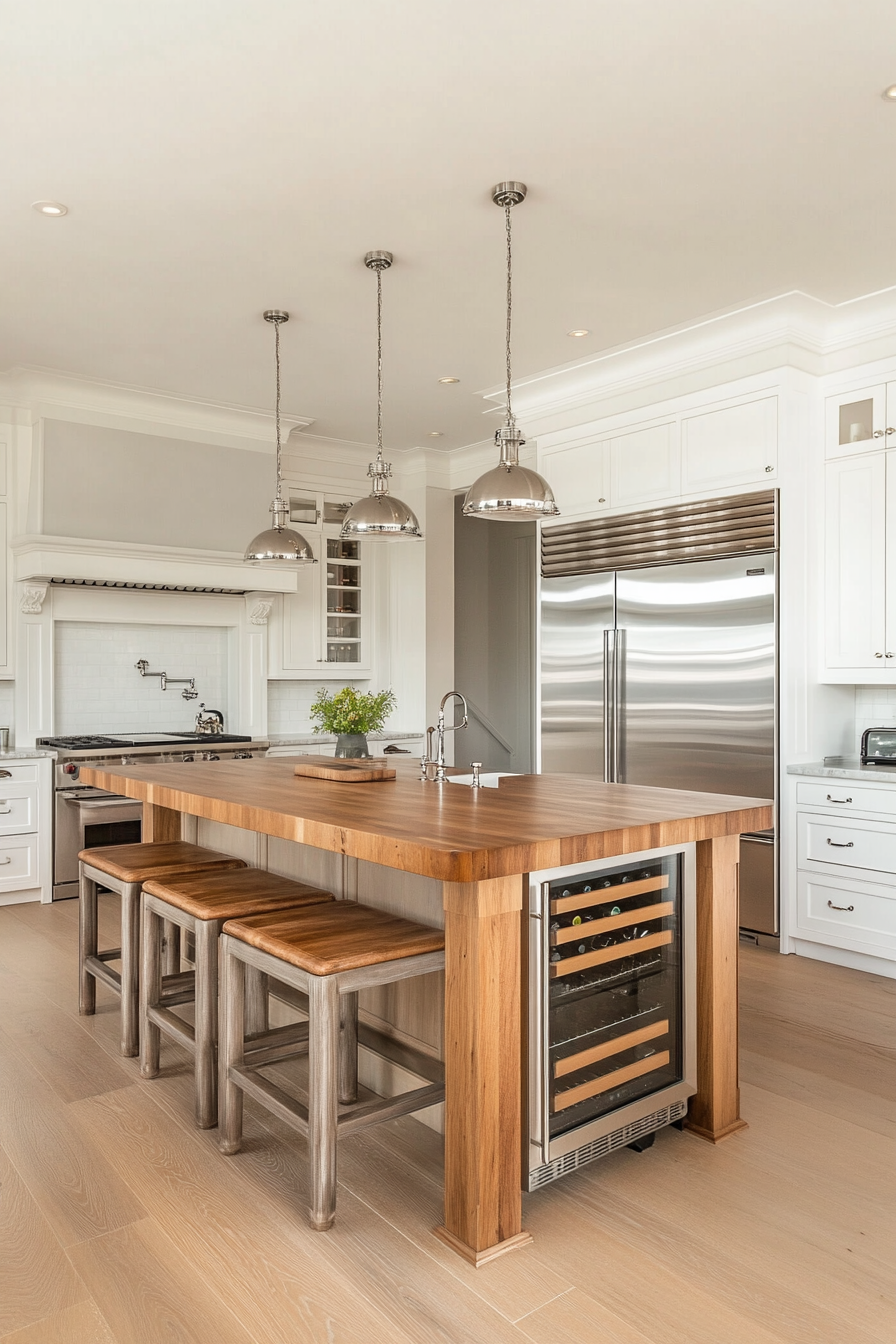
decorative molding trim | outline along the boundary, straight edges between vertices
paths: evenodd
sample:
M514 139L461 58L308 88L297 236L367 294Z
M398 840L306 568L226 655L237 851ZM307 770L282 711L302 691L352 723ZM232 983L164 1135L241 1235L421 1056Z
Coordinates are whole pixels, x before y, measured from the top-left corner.
M266 626L273 607L273 598L260 598L257 593L247 593L245 597L248 621L252 624L258 626Z
M21 590L19 606L20 610L23 614L32 615L40 614L47 594L48 584L23 584Z
M285 569L252 570L238 553L192 550L119 542L108 542L32 534L19 537L11 545L15 567L15 577L20 581L42 582L52 578L86 583L180 587L229 590L231 594L258 591L293 594L297 586L296 573ZM262 572L264 581L260 585L259 577Z

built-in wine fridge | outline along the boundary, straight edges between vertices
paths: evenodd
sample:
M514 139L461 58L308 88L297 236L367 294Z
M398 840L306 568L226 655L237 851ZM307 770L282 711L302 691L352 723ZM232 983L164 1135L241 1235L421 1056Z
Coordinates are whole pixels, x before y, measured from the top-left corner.
M695 849L687 845L530 874L529 1148L524 1184L530 1191L618 1148L645 1141L657 1130L681 1119L696 1088L695 963Z

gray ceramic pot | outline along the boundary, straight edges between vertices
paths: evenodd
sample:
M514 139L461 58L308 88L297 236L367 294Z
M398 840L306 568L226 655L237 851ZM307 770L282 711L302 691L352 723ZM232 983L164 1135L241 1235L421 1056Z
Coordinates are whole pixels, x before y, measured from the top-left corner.
M335 754L336 758L370 758L366 735L362 733L338 734Z

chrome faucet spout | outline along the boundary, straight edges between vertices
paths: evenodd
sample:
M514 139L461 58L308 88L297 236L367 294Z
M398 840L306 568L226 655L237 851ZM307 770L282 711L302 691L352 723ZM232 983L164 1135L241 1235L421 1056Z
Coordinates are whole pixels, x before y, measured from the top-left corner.
M448 692L441 700L438 713L436 726L427 728L427 743L426 752L421 763L422 768L421 779L442 782L446 779L445 742L445 732L453 732L468 726L468 708L466 700L462 693L453 690ZM461 722L445 726L445 707L451 699L459 700L464 711ZM436 754L434 759L432 753L432 739L435 732L437 741Z

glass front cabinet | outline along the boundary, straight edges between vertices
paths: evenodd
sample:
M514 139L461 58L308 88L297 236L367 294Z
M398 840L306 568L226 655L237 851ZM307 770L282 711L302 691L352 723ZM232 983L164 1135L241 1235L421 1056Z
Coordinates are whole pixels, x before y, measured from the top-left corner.
M368 675L370 670L368 596L371 575L368 548L356 540L342 540L340 534L343 518L353 502L323 494L290 491L290 523L309 540L318 564L297 569L297 593L283 596L271 616L270 677L281 678Z

